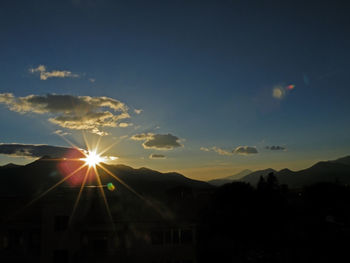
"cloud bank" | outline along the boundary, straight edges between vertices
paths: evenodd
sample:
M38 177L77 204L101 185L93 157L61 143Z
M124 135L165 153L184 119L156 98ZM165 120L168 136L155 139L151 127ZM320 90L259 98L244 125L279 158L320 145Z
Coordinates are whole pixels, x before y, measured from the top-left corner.
M137 134L132 136L131 139L133 140L137 140L144 141L142 145L146 149L167 150L171 150L178 147L182 147L183 146L180 142L179 138L171 134L159 134L147 133L143 133L141 134Z
M25 97L16 97L11 93L0 93L0 103L5 105L11 110L23 114L28 113L43 114L47 114L51 116L48 120L53 123L61 127L73 130L87 130L93 133L101 135L106 135L107 133L101 130L101 128L108 127L115 127L119 126L120 121L124 119L130 118L127 106L123 103L110 97L100 97L80 96L66 95L48 94L43 96L39 95L29 95Z

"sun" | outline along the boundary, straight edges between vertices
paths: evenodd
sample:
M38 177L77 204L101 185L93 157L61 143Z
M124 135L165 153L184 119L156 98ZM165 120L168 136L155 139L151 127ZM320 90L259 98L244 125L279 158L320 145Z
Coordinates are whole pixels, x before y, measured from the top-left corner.
M82 160L86 163L84 164L87 165L90 167L94 167L104 160L104 158L100 156L100 155L95 152L97 151L88 151L88 154L87 152L86 157L81 159Z

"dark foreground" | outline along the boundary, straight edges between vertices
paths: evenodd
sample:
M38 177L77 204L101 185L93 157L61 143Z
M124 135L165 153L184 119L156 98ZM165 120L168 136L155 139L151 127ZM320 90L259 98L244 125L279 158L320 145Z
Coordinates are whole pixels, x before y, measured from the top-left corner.
M106 208L99 188L86 188L73 215L72 212L78 189L59 188L32 205L25 207L28 202L28 196L5 196L1 198L0 255L0 262L162 262L184 263L209 262L348 262L350 258L348 251L348 241L350 237L350 187L336 183L319 183L297 190L290 190L285 186L279 185L275 177L271 174L256 187L243 183L231 183L218 188L194 190L189 187L175 187L158 196L147 196L145 200L124 191L107 194L110 214Z

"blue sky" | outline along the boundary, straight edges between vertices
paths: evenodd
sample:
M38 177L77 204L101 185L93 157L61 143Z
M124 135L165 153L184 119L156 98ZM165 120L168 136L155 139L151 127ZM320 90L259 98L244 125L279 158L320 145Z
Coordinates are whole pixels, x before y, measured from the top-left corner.
M299 169L304 168L319 160L333 159L350 153L349 95L350 27L347 5L340 1L211 1L76 1L2 1L0 11L1 40L0 45L0 93L10 93L17 98L31 95L64 94L75 96L106 97L120 101L128 107L130 127L103 128L110 133L101 139L106 145L115 141L120 142L109 152L121 158L117 161L137 167L144 166L163 171L175 170L193 178L205 179L233 174L245 168L256 169L269 167ZM2 124L0 143L44 144L66 146L66 142L52 132L59 130L69 133L66 138L81 143L81 130L63 128L47 120L53 113L43 114L14 112L4 103L0 104L0 120ZM142 141L131 139L134 134L150 134L175 135L182 146L169 149L145 148ZM40 71L30 72L40 65L44 65L46 72L68 71L79 77L50 77L45 80L40 79ZM0 165L9 162L25 163L32 159L2 154L0 158ZM244 154L232 153L239 146L256 148L258 153ZM165 155L166 159L148 159L151 153ZM286 94L278 99L272 95L276 88ZM281 146L285 150L268 150L266 146ZM213 149L222 149L228 153L223 155ZM135 114L134 109L142 109L142 114ZM292 90L285 89L289 85L296 85Z

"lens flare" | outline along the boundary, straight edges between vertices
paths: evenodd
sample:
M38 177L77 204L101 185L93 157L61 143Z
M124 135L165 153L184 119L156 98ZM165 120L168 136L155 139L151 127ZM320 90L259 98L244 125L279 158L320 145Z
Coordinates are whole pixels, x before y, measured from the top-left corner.
M114 184L110 182L110 183L107 184L107 187L109 191L114 191L115 189L115 188Z
M275 86L273 89L273 90L272 94L274 98L278 99L282 99L283 98L285 93L284 89L280 86Z
M92 151L90 144L86 137L84 132L83 136L87 150L81 149L65 138L65 139L73 148L66 154L64 158L56 159L52 159L52 161L60 161L58 166L60 173L65 177L25 205L22 209L17 210L15 214L9 216L12 217L23 211L34 203L65 182L67 182L72 186L80 185L78 195L75 201L70 220L68 225L71 225L82 195L84 188L89 187L97 187L99 188L109 217L114 229L115 228L111 211L109 207L105 193L103 188L106 186L109 191L114 191L116 188L114 184L110 181L107 185L102 185L102 183L99 170L103 171L102 177L108 175L116 180L127 189L138 197L160 214L164 214L158 207L137 192L116 175L103 165L105 161L118 159L118 157L108 156L101 156L106 152L113 147L115 143L102 150L99 150L99 144L101 136ZM94 182L96 184L97 181L97 185L93 185Z

